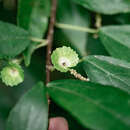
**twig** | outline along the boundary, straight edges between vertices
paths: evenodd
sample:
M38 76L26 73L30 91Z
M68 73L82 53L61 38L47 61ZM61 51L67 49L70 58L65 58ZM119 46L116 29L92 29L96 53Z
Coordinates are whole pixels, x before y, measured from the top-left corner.
M51 56L52 44L53 40L54 26L55 22L56 14L57 0L52 0L51 16L50 19L49 27L48 31L47 38L48 43L46 53L46 84L50 82L50 70L48 66L51 66Z
M85 27L78 26L67 24L60 23L56 23L55 25L58 29L59 28L65 29L78 31L92 33L97 33L98 31L99 30Z
M30 37L30 40L36 42L38 42L43 43L48 41L44 39L34 38L35 37Z

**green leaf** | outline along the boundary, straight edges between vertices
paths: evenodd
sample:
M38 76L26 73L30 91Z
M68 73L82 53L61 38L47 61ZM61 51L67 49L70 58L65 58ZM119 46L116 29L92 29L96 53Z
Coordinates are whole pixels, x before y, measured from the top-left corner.
M128 0L72 0L75 2L81 5L86 8L91 10L92 11L104 14L110 14L125 13L130 12L130 1Z
M57 22L60 23L72 25L76 26L87 27L90 25L90 17L88 11L83 8L77 5L70 0L64 0L66 1L60 0L58 0L57 17ZM57 30L57 35L55 35L56 42L57 42L59 46L60 41L62 44L70 46L77 50L81 56L87 55L86 54L86 48L87 38L87 34L86 32L82 32L73 30L65 29L59 29L62 31ZM63 35L64 35L64 37L62 36ZM61 34L62 33L62 35Z
M74 116L81 123L85 126L97 130L113 130L117 129L120 130L126 130L130 129L130 121L129 123L130 117L130 104L129 106L130 97L127 93L122 91L119 89L109 86L105 86L92 83L88 82L85 82L77 80L63 80L61 81L55 81L48 84L48 90L50 95L53 100L65 109Z
M30 35L33 37L42 38L46 31L48 24L48 18L50 14L50 1L48 0L19 0L18 3L18 17L17 15L18 24L21 28L22 27L30 32Z
M40 39L45 35L48 25L48 20L50 13L50 0L19 0L18 5L18 18L17 16L18 21L18 25L29 31L31 37L37 38L41 38ZM32 43L25 52L24 56L25 60L25 64L28 66L30 63L31 57L38 43L34 42L32 42Z
M124 60L130 61L130 26L128 25L123 25L119 26L110 26L102 27L99 31L99 36L102 42L106 49L110 54L111 55L114 57Z
M95 83L100 83L106 85L111 85L119 88L129 93L130 93L130 63L110 57L102 56L87 56L84 62L84 69L86 73L90 79L90 81L97 82Z
M3 58L10 58L14 57L18 55L23 51L27 48L26 47L30 44L29 36L28 32L27 32L21 28L17 27L14 25L7 23L1 22L0 20L0 57Z
M21 98L17 105L12 110L8 119L7 125L7 129L5 130L47 130L48 124L48 105L46 97L45 87L43 86L42 82L40 82L35 86Z
M37 45L37 43L33 42L32 41L30 45L24 52L24 58L25 66L28 67L29 66L31 62L31 58L33 53L34 52Z

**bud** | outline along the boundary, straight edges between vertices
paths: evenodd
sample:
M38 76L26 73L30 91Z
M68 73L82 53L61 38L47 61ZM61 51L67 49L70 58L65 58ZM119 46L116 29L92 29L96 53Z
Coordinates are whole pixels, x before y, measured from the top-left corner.
M76 66L78 64L79 60L78 55L74 50L69 47L64 46L59 48L58 48L55 50L53 52L51 56L52 63L56 69L62 72L66 72L72 67Z
M12 86L10 87L16 86L20 83L23 82L24 78L24 74L23 70L20 65L12 63L10 63L10 64L2 69L1 74L2 82L3 82L8 86Z

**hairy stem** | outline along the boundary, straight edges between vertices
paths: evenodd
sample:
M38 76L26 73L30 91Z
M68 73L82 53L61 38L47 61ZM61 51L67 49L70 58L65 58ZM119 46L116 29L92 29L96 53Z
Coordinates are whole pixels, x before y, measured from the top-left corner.
M71 73L74 77L84 81L89 81L89 79L85 77L84 77L75 70L73 69L68 70L70 71L70 75Z

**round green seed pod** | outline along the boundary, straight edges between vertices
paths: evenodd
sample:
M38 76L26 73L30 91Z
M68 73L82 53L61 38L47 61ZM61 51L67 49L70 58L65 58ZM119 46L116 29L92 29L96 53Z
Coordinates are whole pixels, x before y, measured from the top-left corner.
M6 84L8 86L12 86L10 87L16 86L20 83L23 82L24 78L24 74L23 70L20 65L12 63L13 64L10 64L2 69L1 74L2 82Z
M53 52L51 56L52 63L56 69L62 72L66 72L72 67L76 66L78 64L79 60L78 55L74 50L69 47L64 46L59 48L58 48L55 50Z

